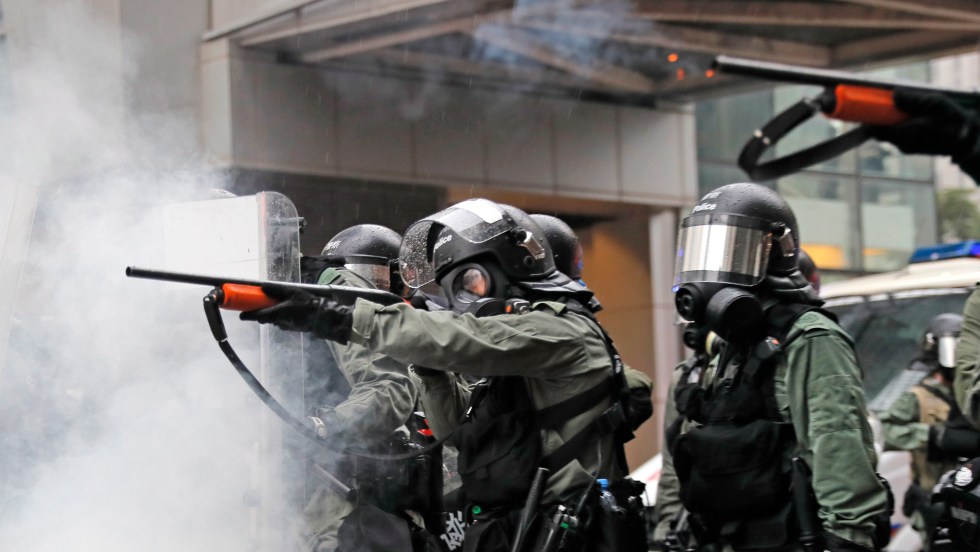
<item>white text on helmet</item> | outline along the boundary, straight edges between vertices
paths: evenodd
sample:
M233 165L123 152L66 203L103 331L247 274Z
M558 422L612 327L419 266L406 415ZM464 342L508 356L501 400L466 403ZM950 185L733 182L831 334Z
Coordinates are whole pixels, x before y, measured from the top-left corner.
M433 248L433 252L439 248L443 245L447 243L452 239L453 236L454 235L450 234L438 239Z

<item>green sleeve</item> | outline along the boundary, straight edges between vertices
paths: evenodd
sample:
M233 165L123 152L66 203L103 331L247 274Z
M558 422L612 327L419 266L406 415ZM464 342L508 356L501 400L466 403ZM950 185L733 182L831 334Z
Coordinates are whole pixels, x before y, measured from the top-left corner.
M445 311L431 312L418 310L404 304L385 306L358 299L354 308L351 341L384 353L400 362L445 371L482 376L515 375L536 378L566 378L588 372L609 369L610 359L598 330L591 326L587 318L573 314L560 315L544 310L533 310L527 314L491 316L482 318Z
M861 380L861 374L850 341L839 327L818 313L808 313L800 318L796 327L804 329L806 333L791 344L787 353L786 373L790 415L796 433L801 455L811 468L813 489L819 506L818 514L826 531L859 545L871 548L875 516L887 509L887 495L875 472L876 459Z
M406 365L355 344L341 345L331 342L331 348L340 368L351 387L351 391L346 399L332 408L321 409L320 413L330 434L354 443L369 443L389 434L405 423L415 408L417 392ZM367 281L342 269L334 270L331 281L344 285L367 288L372 287Z
M918 399L912 392L905 392L880 418L885 441L885 450L905 450L909 451L927 448L928 443L929 426L921 422Z
M451 433L456 427L458 422L469 402L471 391L465 381L457 374L445 372L437 372L418 377L421 405L429 426L436 438L441 438Z
M405 423L415 408L416 400L416 389L405 366L384 355L371 352L360 346L352 344L345 346L334 344L335 357L351 387L351 391L345 400L325 412L322 416L330 434L356 442L363 436L370 442L382 436L386 436Z
M976 427L980 428L980 369L978 369L978 356L980 356L980 286L969 297L964 305L962 330L956 350L956 361L954 385L955 398L957 403L967 420Z
M682 372L679 365L674 372L666 401L663 426L665 441L661 448L662 462L662 469L657 491L655 509L655 517L657 524L654 534L654 542L662 542L666 538L670 528L670 522L684 506L680 503L679 492L680 486L673 463L671 454L666 443L666 437L668 429L675 421L679 415L674 402L674 392L678 378Z

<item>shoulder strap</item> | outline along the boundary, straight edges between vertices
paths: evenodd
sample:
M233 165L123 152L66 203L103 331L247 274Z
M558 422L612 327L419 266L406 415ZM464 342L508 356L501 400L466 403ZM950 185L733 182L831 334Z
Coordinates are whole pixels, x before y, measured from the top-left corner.
M955 406L955 403L953 399L939 389L930 385L920 384L913 387L913 389L917 387L923 389L942 401L951 407Z
M610 356L612 371L609 377L590 389L555 406L559 406L566 403L573 404L579 411L571 416L563 416L557 421L562 422L593 407L606 397L612 397L612 404L562 445L543 459L541 465L553 473L581 455L585 449L605 436L615 432L617 436L617 460L623 473L629 473L623 444L634 437L626 425L629 393L628 385L626 381L623 363L608 334L595 318L593 314L576 301L570 300L568 304L571 311L587 317L600 334ZM543 411L544 416L549 422L557 417L554 413Z

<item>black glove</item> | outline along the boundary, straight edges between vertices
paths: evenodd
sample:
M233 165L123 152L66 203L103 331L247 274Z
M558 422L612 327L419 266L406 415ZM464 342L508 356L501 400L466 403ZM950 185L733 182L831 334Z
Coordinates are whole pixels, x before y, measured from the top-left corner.
M870 135L879 140L892 143L904 153L917 154L948 155L971 177L980 182L980 115L964 108L941 93L897 88L894 93L894 101L897 108L911 116L909 120L895 125L869 127Z
M353 322L352 308L322 297L318 297L301 290L285 293L278 288L267 288L263 285L263 292L275 299L281 299L280 303L268 308L244 312L240 316L241 320L263 323L271 323L286 331L311 332L318 337L338 342L346 345L351 333Z

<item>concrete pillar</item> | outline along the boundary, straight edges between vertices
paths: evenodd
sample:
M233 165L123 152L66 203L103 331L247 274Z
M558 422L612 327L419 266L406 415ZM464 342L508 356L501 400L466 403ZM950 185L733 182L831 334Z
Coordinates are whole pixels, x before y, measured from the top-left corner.
M661 447L663 435L663 421L664 407L673 369L682 358L684 352L681 343L680 329L675 322L676 318L672 290L676 235L678 221L677 212L671 208L652 215L649 219L649 239L650 281L653 299L652 312L654 364L656 369L653 375L656 431L655 436L657 451Z

